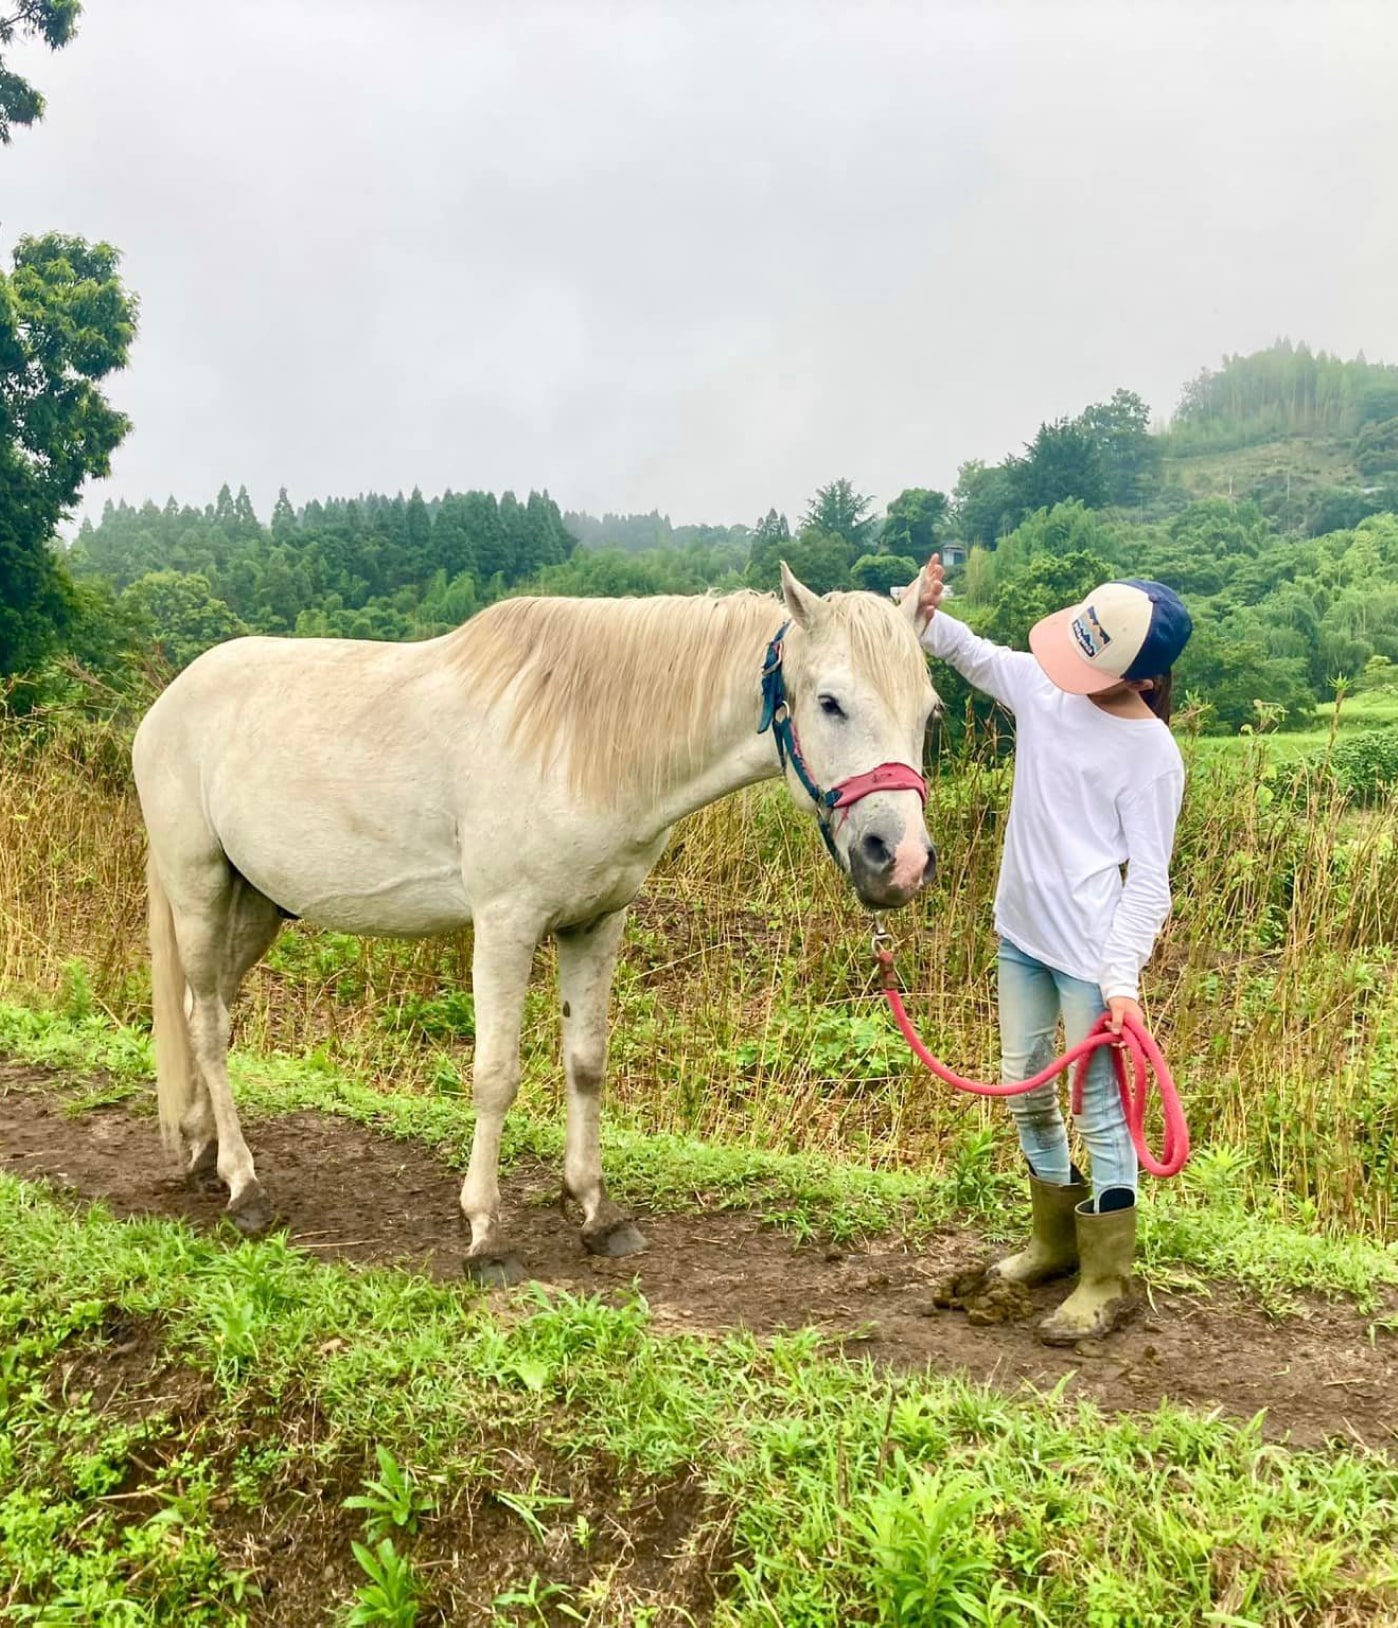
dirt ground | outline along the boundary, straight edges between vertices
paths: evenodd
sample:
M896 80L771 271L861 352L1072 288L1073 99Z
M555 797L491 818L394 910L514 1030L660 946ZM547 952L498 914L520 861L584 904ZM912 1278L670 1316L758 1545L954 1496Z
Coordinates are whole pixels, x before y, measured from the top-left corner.
M658 1327L704 1332L743 1327L762 1333L815 1325L851 1352L902 1367L959 1373L1004 1389L1047 1388L1071 1374L1070 1389L1111 1410L1152 1409L1161 1399L1247 1418L1265 1409L1267 1434L1309 1447L1333 1440L1390 1450L1398 1439L1398 1340L1344 1306L1313 1300L1302 1315L1273 1320L1222 1284L1207 1295L1157 1295L1127 1328L1100 1345L1056 1352L1033 1340L1033 1322L1063 1289L1039 1291L1034 1315L1008 1325L974 1328L961 1313L933 1309L931 1284L949 1268L978 1258L984 1247L970 1230L950 1231L912 1249L893 1237L856 1252L794 1242L747 1212L637 1216L651 1244L647 1254L619 1261L589 1258L557 1206L558 1173L541 1165L513 1173L503 1184L510 1238L536 1281L576 1292L622 1292L635 1281L649 1302ZM263 1180L294 1243L323 1260L408 1264L449 1280L460 1276L467 1238L458 1207L459 1175L418 1144L396 1141L334 1117L301 1113L249 1123L249 1139ZM153 1123L116 1105L66 1116L49 1072L11 1063L0 1066L0 1168L106 1202L115 1214L179 1217L208 1230L220 1223L221 1198L170 1176Z

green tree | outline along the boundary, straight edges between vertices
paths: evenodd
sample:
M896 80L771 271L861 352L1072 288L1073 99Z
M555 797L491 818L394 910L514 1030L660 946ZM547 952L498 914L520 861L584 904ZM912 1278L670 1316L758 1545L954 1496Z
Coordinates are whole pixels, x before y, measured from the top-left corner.
M1025 458L1007 461L1016 505L1021 514L1076 499L1093 509L1107 503L1107 488L1100 452L1094 438L1079 424L1065 418L1042 424L1033 441L1027 445Z
M982 546L977 545L971 548L962 574L958 583L959 590L971 605L981 605L987 603L992 595L996 570L996 556Z
M240 486L233 508L235 535L239 541L254 541L260 539L262 530L245 486Z
M1282 707L1290 724L1305 724L1314 714L1315 697L1308 688L1305 661L1292 657L1274 657L1269 653L1263 630L1244 614L1218 622L1208 617L1196 618L1195 631L1175 673L1176 695L1208 703L1210 726L1232 732L1256 720L1258 700Z
M1150 433L1150 410L1144 400L1134 392L1118 388L1107 403L1097 403L1085 409L1077 422L1096 446L1109 502L1123 507L1139 504L1157 481L1160 456L1160 441Z
M910 557L887 554L861 556L852 567L850 574L855 588L886 596L891 588L910 584L919 570L919 562Z
M753 528L750 539L747 572L748 581L754 587L769 591L774 590L780 581L780 562L790 547L791 534L786 514L779 514L773 507Z
M1371 476L1398 472L1398 415L1387 419L1370 421L1359 434L1354 444L1355 463L1362 475Z
M80 0L10 0L9 15L0 15L0 47L8 47L17 36L35 39L53 50L61 49L73 38L81 10ZM35 87L7 66L0 56L0 146L12 141L13 127L29 127L42 117L45 106L44 98Z
M1084 552L1111 560L1117 551L1113 530L1100 514L1085 507L1080 501L1070 501L1032 512L1011 532L1002 538L995 554L997 582L1005 582L1010 575L1041 554L1064 556Z
M987 466L982 460L969 460L960 466L952 500L956 530L969 543L994 548L999 538L1016 524L1021 513L1010 470L1002 465Z
M815 592L824 593L849 587L855 547L842 535L825 532L815 526L805 526L789 544L785 556L789 566L799 579Z
M802 518L802 527L842 539L857 551L862 550L874 533L877 522L870 512L874 498L856 492L849 480L841 478L818 489Z
M85 479L109 473L111 453L129 429L128 419L109 405L98 387L101 380L125 364L136 325L136 303L117 275L118 254L111 247L57 234L22 238L14 252L12 272L0 274L0 676L35 665L56 646L73 616L68 579L50 545L59 521L68 513Z
M949 520L949 500L944 492L910 487L904 490L889 506L879 541L880 552L889 555L904 555L924 562L945 533Z
M298 528L297 520L294 508L289 500L286 487L281 486L272 513L270 530L275 541L290 543L294 538Z
M125 591L121 600L122 609L140 623L155 642L165 660L178 671L211 646L249 631L225 602L213 595L207 577L163 571L147 574Z

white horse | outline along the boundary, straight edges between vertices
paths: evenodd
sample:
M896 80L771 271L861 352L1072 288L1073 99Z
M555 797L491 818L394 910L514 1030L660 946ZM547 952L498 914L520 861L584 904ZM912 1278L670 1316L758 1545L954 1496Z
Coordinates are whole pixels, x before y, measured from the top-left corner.
M556 936L568 1105L563 1185L581 1210L583 1243L592 1252L620 1256L645 1247L642 1235L605 1192L598 1143L609 991L625 914L679 818L745 785L786 772L793 798L819 815L829 845L863 902L878 909L908 901L934 865L917 768L934 695L914 627L915 589L897 606L868 594L815 595L783 568L784 605L763 594L618 600L517 599L496 604L447 636L413 644L242 637L209 650L174 680L142 719L132 755L150 846L148 881L159 1113L165 1141L191 1174L216 1173L229 1190L228 1213L248 1233L274 1220L235 1113L226 1070L231 1008L240 984L289 916L350 933L422 937L474 925L475 1133L460 1202L471 1229L468 1271L482 1282L516 1281L521 1268L506 1249L499 1213L498 1160L504 1117L518 1090L521 1013L534 949L547 934Z

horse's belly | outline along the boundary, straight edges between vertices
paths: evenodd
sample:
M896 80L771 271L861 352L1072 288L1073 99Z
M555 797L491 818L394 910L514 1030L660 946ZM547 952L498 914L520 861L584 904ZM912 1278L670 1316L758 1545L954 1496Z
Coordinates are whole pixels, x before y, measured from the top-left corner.
M316 926L351 933L411 937L428 936L455 931L469 924L471 917L470 907L458 886L455 899L449 896L447 890L430 882L399 881L379 891L360 889L342 889L310 893L298 904L282 905L292 914Z
M315 866L298 866L293 873L274 864L247 863L232 852L228 856L250 883L288 913L322 927L353 933L424 936L457 930L471 921L471 911L458 868L424 869L418 865L389 872L373 865L335 867L319 874Z
M400 829L380 830L374 821L345 817L345 808L302 810L284 803L271 825L263 817L247 818L245 808L225 808L217 828L227 857L249 883L290 914L320 926L353 933L423 936L456 930L470 922L471 914L453 822L420 809L402 811Z

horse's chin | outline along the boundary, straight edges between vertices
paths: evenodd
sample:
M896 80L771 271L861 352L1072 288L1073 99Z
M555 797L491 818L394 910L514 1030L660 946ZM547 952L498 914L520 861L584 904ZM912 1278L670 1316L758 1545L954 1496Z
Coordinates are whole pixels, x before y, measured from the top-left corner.
M853 889L860 903L869 910L881 912L900 908L912 902L923 889L924 883L920 881L910 886L897 886L890 882L852 881Z

